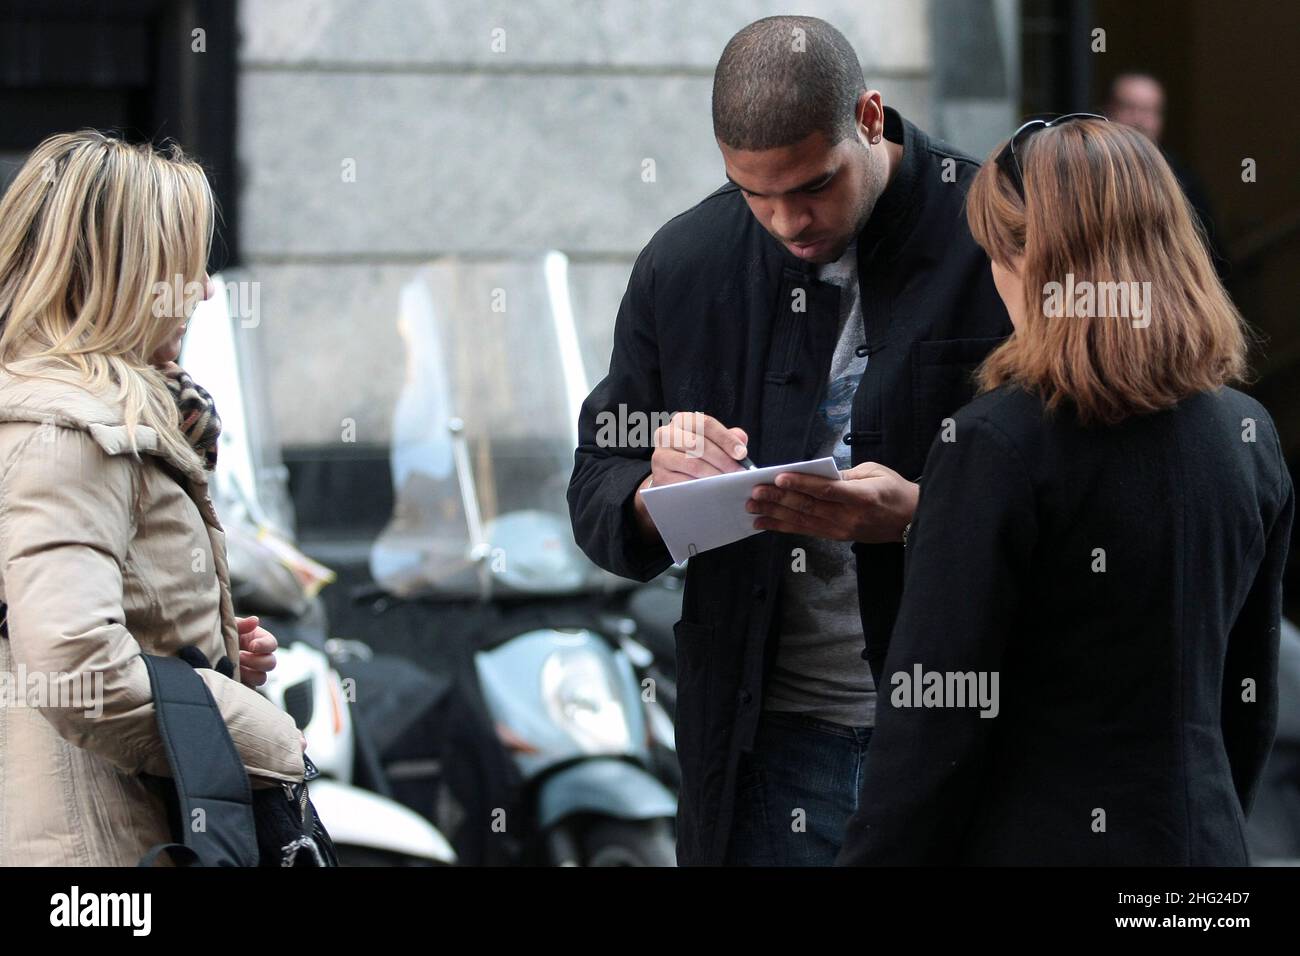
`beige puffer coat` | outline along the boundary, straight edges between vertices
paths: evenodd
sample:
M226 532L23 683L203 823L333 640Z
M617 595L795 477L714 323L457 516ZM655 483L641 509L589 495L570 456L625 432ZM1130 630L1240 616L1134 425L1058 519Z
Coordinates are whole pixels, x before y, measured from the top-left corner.
M238 639L230 595L223 534L208 495L206 473L195 463L166 457L152 428L137 428L138 456L131 452L121 413L76 385L11 376L0 369L0 599L8 604L8 640L0 639L0 865L135 865L147 848L170 839L160 787L140 774L169 775L141 652L173 656L183 645L197 646L215 665L223 656L238 664ZM255 786L303 778L300 736L291 718L254 690L213 670L201 670Z

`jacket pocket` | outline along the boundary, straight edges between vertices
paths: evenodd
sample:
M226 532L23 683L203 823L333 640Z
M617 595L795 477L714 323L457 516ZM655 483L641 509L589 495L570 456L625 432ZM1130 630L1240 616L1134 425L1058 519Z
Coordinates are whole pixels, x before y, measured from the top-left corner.
M1006 340L1002 337L983 337L979 338L925 341L914 343L912 356L913 372L913 448L919 466L923 467L926 455L945 418L970 401L975 393L974 372L990 351Z

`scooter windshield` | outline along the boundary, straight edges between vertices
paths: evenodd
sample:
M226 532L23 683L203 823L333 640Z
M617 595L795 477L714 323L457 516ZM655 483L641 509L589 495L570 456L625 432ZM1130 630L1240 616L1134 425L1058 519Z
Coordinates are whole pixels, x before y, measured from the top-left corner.
M565 494L573 463L579 408L589 389L581 343L569 296L566 258L557 252L525 260L485 261L442 259L419 271L402 290L398 322L406 353L403 383L394 416L391 439L395 505L393 517L371 549L371 575L382 588L401 597L492 597L569 594L615 588L622 582L590 563L573 541Z

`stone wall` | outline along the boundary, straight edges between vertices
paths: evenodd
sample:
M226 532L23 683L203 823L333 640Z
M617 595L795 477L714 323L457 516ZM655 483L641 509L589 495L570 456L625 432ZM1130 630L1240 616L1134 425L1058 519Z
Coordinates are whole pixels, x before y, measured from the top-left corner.
M786 0L439 0L241 0L238 141L243 278L260 283L258 325L280 437L289 446L326 446L340 442L345 419L354 421L357 443L384 445L404 361L396 324L399 289L418 265L443 254L492 257L557 249L570 256L573 303L587 355L607 357L613 320L633 258L657 227L723 182L723 166L712 139L709 107L712 69L727 39L745 23L776 12L820 15L843 30L857 48L867 81L913 121L973 151L984 152L1011 122L1008 54L1016 0ZM961 67L935 71L936 45L964 57ZM653 182L642 176L647 159L655 161Z

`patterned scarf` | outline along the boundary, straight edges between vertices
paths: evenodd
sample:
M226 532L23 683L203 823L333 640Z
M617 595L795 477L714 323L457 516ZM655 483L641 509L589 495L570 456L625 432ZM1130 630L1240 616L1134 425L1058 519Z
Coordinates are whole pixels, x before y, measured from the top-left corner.
M199 385L174 361L157 367L164 376L166 384L177 406L180 428L209 471L215 469L221 423L216 411L215 404L209 393Z

